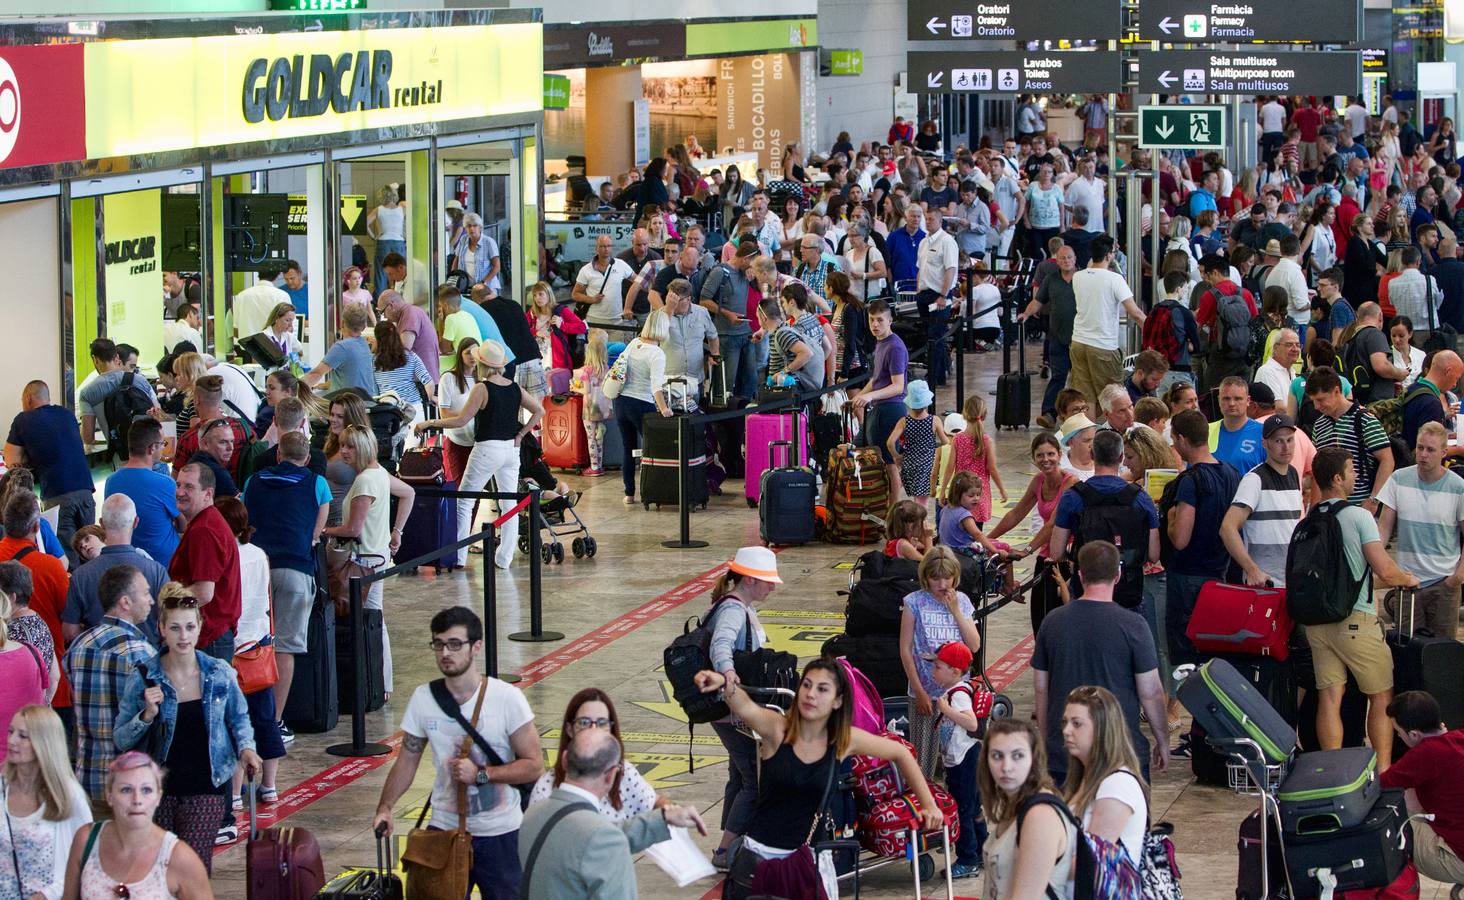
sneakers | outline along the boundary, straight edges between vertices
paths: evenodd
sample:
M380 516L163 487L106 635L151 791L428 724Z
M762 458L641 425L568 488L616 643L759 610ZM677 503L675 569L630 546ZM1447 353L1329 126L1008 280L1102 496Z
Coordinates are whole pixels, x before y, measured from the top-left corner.
M277 721L277 728L283 744L287 746L293 743L295 739L295 733L282 721Z
M637 502L634 496L628 495L624 497L624 502L626 506L634 506Z
M603 477L606 473L604 469L589 468L582 471L581 475L585 477L597 478L598 477Z
M222 846L231 844L237 842L239 838L239 832L236 825L230 824L221 827L216 835L215 846Z
M974 877L981 875L983 871L983 867L980 863L970 864L956 863L950 867L950 874L953 879L958 879Z
M1189 734L1185 734L1180 737L1179 742L1175 748L1171 751L1171 758L1187 759L1191 759L1193 755L1192 750L1192 742Z
M232 798L232 808L233 812L238 813L242 812L246 806L242 795L237 795Z

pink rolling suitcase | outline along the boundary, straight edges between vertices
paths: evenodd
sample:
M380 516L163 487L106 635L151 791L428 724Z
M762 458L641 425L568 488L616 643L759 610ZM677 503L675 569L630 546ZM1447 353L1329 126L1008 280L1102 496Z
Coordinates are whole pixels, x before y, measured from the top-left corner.
M774 441L791 441L797 445L797 462L788 462L789 466L808 466L809 441L802 425L802 417L792 412L753 414L746 417L745 492L748 507L756 507L760 498L762 475L769 463L769 444ZM794 430L800 431L798 438L794 438Z

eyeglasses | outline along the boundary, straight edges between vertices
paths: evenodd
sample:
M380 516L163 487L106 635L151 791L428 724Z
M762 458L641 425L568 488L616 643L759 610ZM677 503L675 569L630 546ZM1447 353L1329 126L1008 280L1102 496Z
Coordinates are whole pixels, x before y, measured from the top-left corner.
M216 419L209 422L202 431L202 435L207 435L218 428L229 427L229 422L225 419Z
M614 720L604 717L595 718L585 717L578 717L571 721L577 730L584 730L592 728L604 729L608 729L614 726Z
M436 652L440 652L445 649L454 653L461 651L464 647L468 646L471 642L466 640L456 639L440 640L442 639L433 639L429 645L432 651Z
M162 605L164 609L196 609L199 605L197 598L191 595L183 595L181 596L171 596L162 600Z

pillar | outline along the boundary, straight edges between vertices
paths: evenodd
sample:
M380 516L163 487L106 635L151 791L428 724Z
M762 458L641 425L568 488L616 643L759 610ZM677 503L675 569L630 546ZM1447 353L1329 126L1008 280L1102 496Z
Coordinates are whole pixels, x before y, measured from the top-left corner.
M634 102L642 99L642 80L639 66L587 68L585 83L585 132L586 173L594 175L613 175L628 171L634 164Z

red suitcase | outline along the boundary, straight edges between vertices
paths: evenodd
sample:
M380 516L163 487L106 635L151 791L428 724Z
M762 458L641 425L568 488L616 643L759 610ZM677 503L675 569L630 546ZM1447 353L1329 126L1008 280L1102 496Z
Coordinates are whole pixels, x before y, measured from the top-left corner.
M785 456L787 467L807 467L809 442L807 438L805 420L797 414L781 412L749 415L745 420L746 438L745 465L745 495L749 507L756 506L761 494L761 477L770 462L769 445L776 441L792 441L797 443L796 461Z
M857 798L861 809L870 809L879 803L900 796L903 786L893 765L875 757L860 756L854 758L852 767L857 785ZM885 732L880 736L904 745L914 757L916 752L915 746L896 734Z
M1186 632L1198 651L1210 653L1233 653L1271 656L1278 661L1285 661L1289 653L1289 640L1294 623L1287 610L1285 589L1237 585L1212 581L1203 585Z
M326 883L320 848L312 833L302 828L280 827L260 830L257 826L255 784L246 781L245 790L248 797L248 828L246 854L247 900L308 900L315 897Z
M882 857L897 857L905 855L909 829L918 822L919 802L912 791L897 797L877 803L866 813L859 815L858 841L865 849ZM936 785L930 785L930 790L946 820L950 831L950 839L953 844L959 836L959 819L955 800L945 789Z
M583 469L588 467L590 462L586 434L582 418L583 396L575 394L547 398L544 402L545 412L542 428L542 444L543 462L552 468L563 469Z

